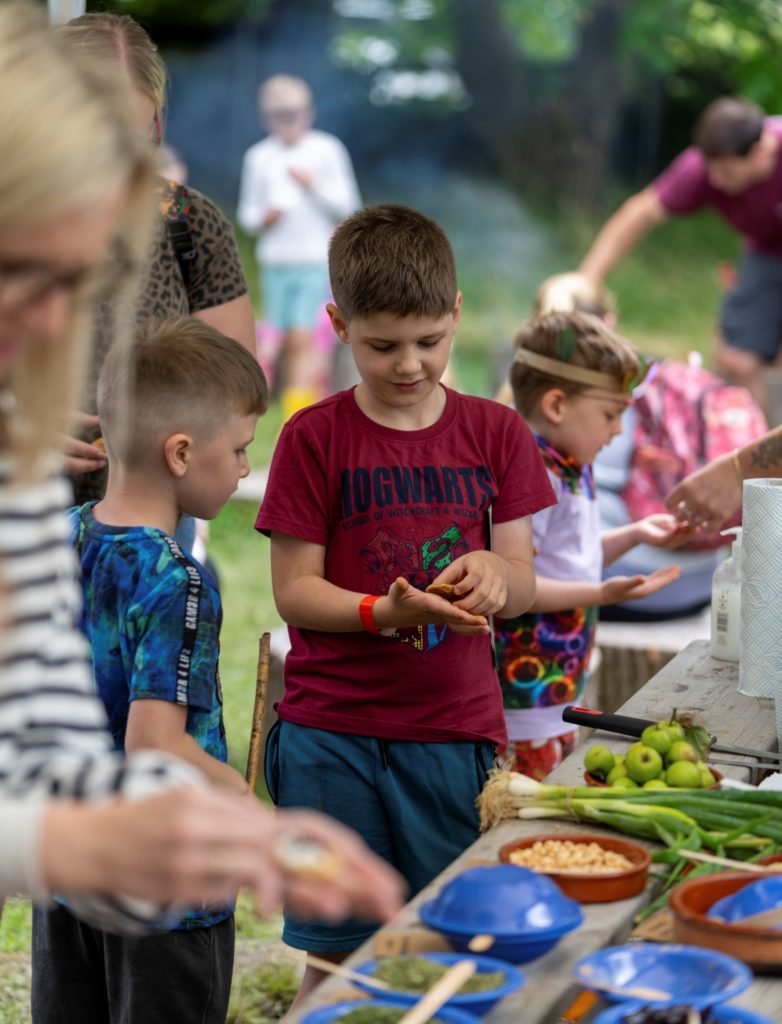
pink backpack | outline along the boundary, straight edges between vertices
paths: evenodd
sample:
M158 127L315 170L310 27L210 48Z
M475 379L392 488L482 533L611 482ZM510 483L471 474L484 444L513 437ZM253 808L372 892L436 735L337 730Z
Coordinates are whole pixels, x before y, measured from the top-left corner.
M742 387L730 385L694 363L666 360L657 367L656 375L643 387L643 395L636 402L637 415L629 480L622 494L632 521L665 510L664 499L673 486L699 467L762 436L768 429L764 414L749 391ZM700 550L717 547L729 541L715 533L692 541L687 547ZM741 522L739 512L729 525Z

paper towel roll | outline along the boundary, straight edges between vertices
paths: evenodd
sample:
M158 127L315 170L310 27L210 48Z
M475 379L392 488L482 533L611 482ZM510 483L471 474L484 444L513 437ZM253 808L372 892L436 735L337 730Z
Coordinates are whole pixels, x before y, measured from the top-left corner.
M743 495L742 575L741 592L741 651L739 677L739 691L745 695L775 698L778 737L782 743L782 479L752 479L744 482Z

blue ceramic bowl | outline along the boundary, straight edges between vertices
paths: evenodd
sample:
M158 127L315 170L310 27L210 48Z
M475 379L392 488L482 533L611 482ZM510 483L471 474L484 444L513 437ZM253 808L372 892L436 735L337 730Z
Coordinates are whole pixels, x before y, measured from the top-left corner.
M584 921L579 903L563 895L554 882L545 876L515 865L502 864L469 869L446 884L435 898L421 906L419 915L426 926L443 934L456 950L469 952L468 943L477 934L491 934L495 940L491 948L492 956L513 963L522 963L539 957L550 949L567 933L578 927Z
M645 943L618 946L599 951L580 960L574 967L574 976L577 982L587 988L600 991L609 1000L631 1002L639 1000L631 994L624 996L619 991L605 992L604 988L617 989L639 987L653 988L671 993L671 999L648 1000L650 1005L686 1004L700 1009L727 1001L745 990L752 982L752 971L739 960L712 950L686 945Z
M352 1010L369 1006L380 1007L387 1007L399 1010L405 1010L401 1003L393 1003L385 999L374 999L370 1000L354 1000L337 1002L314 1010L304 1016L299 1024L333 1024ZM449 1007L443 1007L435 1013L435 1020L440 1021L444 1024L477 1024L478 1018L467 1012Z
M741 1007L735 1007L726 1004L710 1009L711 1017L716 1024L776 1024L771 1019L755 1012ZM649 1003L629 1003L625 1002L605 1010L595 1018L593 1024L623 1024L624 1018L634 1012L648 1008Z
M707 917L720 919L732 924L740 924L743 919L752 915L782 907L782 877L768 877L749 883L736 892L715 902L707 912ZM770 927L782 928L782 924Z
M489 957L470 954L468 958L477 962L477 974L503 971L505 981L497 988L479 992L453 995L447 1002L445 1006L464 1010L482 1017L489 1012L498 1001L522 987L524 983L524 974L504 961ZM422 952L415 955L449 967L466 958L460 954L451 953ZM420 999L420 994L401 991L382 992L383 1000L408 1006ZM380 961L371 959L355 968L358 973L372 976ZM378 990L355 981L356 986L372 994Z

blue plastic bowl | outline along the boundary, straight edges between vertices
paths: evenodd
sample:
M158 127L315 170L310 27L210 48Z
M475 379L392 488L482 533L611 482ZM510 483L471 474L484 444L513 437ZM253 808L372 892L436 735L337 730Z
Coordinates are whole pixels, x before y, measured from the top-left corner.
M710 1012L715 1024L776 1024L771 1019L748 1009L725 1004L721 1006L712 1008ZM606 1009L595 1018L593 1024L623 1024L624 1018L634 1012L648 1008L650 1004L646 1003L629 1003L625 1002Z
M505 974L505 983L494 989L478 992L454 995L447 1001L446 1006L464 1010L479 1016L487 1014L497 1002L523 986L525 977L521 971L502 960L489 957L470 954L469 958L477 963L477 974L501 971ZM422 952L414 955L449 967L456 963L465 959L461 954L451 953ZM420 999L420 994L401 991L383 992L382 998L386 1001L408 1006ZM372 976L380 961L375 959L365 962L354 969L359 973ZM377 990L356 981L358 987L374 995Z
M710 918L718 918L732 924L739 924L745 918L758 913L782 907L782 877L769 877L748 883L736 892L722 898L711 906L706 915ZM782 928L782 924L770 927Z
M364 1008L369 1005L377 1007L388 1007L399 1010L404 1008L400 1003L383 999L355 1000L337 1002L314 1010L304 1016L299 1024L332 1024L351 1011L358 1008ZM468 1012L445 1006L435 1013L435 1020L441 1021L445 1024L477 1024L478 1018Z
M724 1002L738 995L750 985L753 975L747 966L733 957L712 950L687 945L644 943L611 947L586 956L574 966L574 978L584 987L601 992L605 998L613 1001L638 1002L637 997L616 992L603 991L604 987L616 989L638 987L654 988L671 993L671 998L659 1001L648 1000L649 1005L687 1004L700 1009Z

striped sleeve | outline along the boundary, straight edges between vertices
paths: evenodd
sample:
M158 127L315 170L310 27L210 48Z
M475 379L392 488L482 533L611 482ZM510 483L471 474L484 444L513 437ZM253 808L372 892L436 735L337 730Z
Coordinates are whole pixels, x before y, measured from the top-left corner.
M0 463L0 697L0 802L11 801L17 806L8 812L19 815L19 803L37 804L50 797L101 799L114 794L136 799L176 786L201 784L200 773L168 755L145 752L126 758L113 752L103 706L96 693L88 644L79 627L81 602L75 555L69 543L65 511L70 497L69 483L56 473L15 487L10 465ZM139 932L157 924L158 908L121 898L73 898L71 908L105 929ZM19 889L30 889L29 874L16 880ZM7 874L3 875L3 887L12 885ZM26 843L32 833L31 824L24 833ZM8 864L19 861L9 855Z

